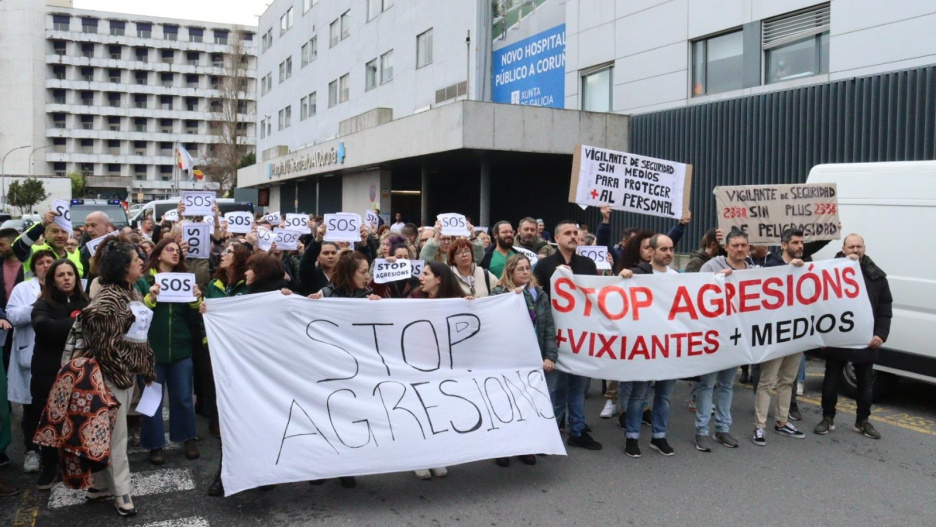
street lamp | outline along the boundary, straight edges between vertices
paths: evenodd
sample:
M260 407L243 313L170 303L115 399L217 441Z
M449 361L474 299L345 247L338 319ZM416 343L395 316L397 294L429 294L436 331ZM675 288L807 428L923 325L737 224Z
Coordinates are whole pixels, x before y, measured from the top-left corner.
M29 145L25 145L23 146L14 148L6 153L0 161L0 205L5 209L7 205L7 199L5 189L5 175L4 166L6 157L11 153L17 150L23 149L32 147Z
M44 145L46 146L41 146L34 149L30 152L29 159L29 175L31 178L33 171L33 162L32 157L33 155L36 151L52 147L54 145Z

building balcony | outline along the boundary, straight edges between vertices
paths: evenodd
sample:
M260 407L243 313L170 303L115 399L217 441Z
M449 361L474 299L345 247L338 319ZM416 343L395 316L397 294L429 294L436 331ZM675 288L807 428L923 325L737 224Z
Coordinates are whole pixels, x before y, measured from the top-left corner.
M103 116L140 117L166 119L189 120L214 120L215 114L211 112L189 112L183 109L164 110L155 108L136 108L126 103L119 107L103 106L91 106L79 104L59 104L52 101L46 103L46 113L60 113L83 114ZM256 123L256 116L252 114L238 114L238 122Z
M185 74L214 75L220 76L225 73L225 69L206 65L191 66L186 62L165 63L155 59L144 62L135 60L119 59L114 59L104 56L90 58L78 55L60 55L55 53L46 55L46 63L52 65L69 65L77 67L91 67L112 69L135 70L153 72L171 72ZM256 68L248 68L243 74L251 80L256 80Z
M82 80L63 80L51 78L46 80L46 89L63 89L87 91L110 92L136 94L159 95L185 97L212 98L221 96L220 91L206 87L202 88L190 88L186 86L176 86L168 87L158 84L116 83L96 81L89 82Z
M161 142L171 142L180 141L184 143L191 143L212 144L221 142L221 137L217 135L201 134L192 134L187 132L177 133L122 131L116 131L96 129L89 130L70 128L63 129L47 128L46 133L47 138L95 139L106 140ZM251 133L241 139L243 144L254 145L256 140Z
M46 162L50 163L55 162L78 163L111 164L131 165L135 164L148 165L171 165L175 163L174 155L139 156L130 154L124 155L111 155L103 153L95 153L67 152L65 153L46 153Z
M171 49L179 51L198 51L208 53L224 53L230 51L230 46L217 44L210 42L193 42L186 40L167 40L163 38L141 38L131 34L119 35L112 35L103 32L95 33L85 33L78 31L63 31L46 28L46 40L51 39L84 43L93 43L107 45L117 45L141 47L149 47L157 49ZM256 58L258 54L258 47L254 41L244 41L243 46L246 53ZM218 29L230 29L220 27Z

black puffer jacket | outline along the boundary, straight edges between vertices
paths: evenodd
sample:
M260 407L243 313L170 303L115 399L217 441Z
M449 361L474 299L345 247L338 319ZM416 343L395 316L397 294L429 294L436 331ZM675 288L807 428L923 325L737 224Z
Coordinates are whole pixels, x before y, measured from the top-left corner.
M79 295L69 298L62 294L54 294L56 302L50 302L41 297L35 302L31 316L31 323L35 331L35 346L31 364L32 375L56 375L61 367L61 359L67 336L75 320L71 316L72 312L81 311L89 302Z
M889 335L892 316L892 307L893 299L885 273L866 255L859 261L870 303L873 311L874 323L873 335L880 337L885 343ZM877 360L879 350L870 348L857 349L825 348L825 357L860 363L869 363ZM841 252L836 255L837 259L845 256Z

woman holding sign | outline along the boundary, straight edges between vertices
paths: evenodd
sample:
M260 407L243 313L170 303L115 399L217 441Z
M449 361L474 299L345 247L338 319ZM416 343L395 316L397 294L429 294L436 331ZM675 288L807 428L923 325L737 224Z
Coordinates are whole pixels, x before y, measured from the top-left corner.
M97 360L103 375L104 382L120 405L110 438L110 459L106 470L94 474L94 484L86 493L86 499L96 500L114 496L117 512L122 516L136 515L136 511L130 493L130 470L127 455L127 413L130 406L136 375L143 375L147 384L156 380L154 353L147 340L152 313L142 302L142 297L133 285L143 276L143 262L136 247L111 238L97 252L97 270L101 289L82 314L82 325L87 354Z
M375 294L383 298L406 298L415 290L421 286L418 277L409 277L385 283L370 282L370 286ZM389 254L383 255L387 262L392 264L398 260L411 260L411 253L405 241L400 241L392 246L389 250ZM393 236L397 238L403 238L398 236Z
M367 258L358 251L345 250L339 257L331 277L331 283L324 287L320 291L308 296L312 299L332 297L345 298L367 298L371 300L379 300L381 297L373 293L369 286L370 280L370 268Z
M201 303L201 291L195 285L193 294L198 300L190 304L159 302L160 287L156 282L156 274L161 273L186 273L187 269L182 257L181 247L173 238L167 237L160 241L153 250L144 268L144 275L136 283L136 288L144 298L144 304L153 311L153 319L147 336L155 354L157 382L168 387L170 439L177 443L184 443L184 451L186 459L197 459L200 455L195 438L197 436L193 401L193 375L192 354L201 339L200 319L198 309ZM141 431L140 446L150 450L149 462L154 465L162 465L165 460L163 450L166 442L162 412L162 401L153 416L141 415Z
M69 331L78 315L89 303L88 298L83 292L77 267L71 260L59 259L52 264L46 275L47 280L40 297L33 306L31 317L32 326L35 331L35 345L31 363L31 376L30 387L35 423L30 423L35 427L38 423L38 418L45 406L61 364L62 354ZM42 469L36 486L40 490L49 490L57 479L59 470L59 462L57 448L41 446Z
M512 292L523 295L535 332L543 360L543 370L547 376L553 371L558 355L555 326L548 296L544 290L539 286L533 273L531 263L527 255L517 254L510 257L505 264L504 273L492 292L493 295L502 294ZM535 465L537 461L536 456L532 454L518 456L521 462L530 465ZM498 466L507 467L510 463L510 458L498 458L494 460Z
M476 264L473 245L465 239L460 238L452 242L447 258L464 294L479 298L488 296L492 294L492 284L497 283L497 278L491 272Z

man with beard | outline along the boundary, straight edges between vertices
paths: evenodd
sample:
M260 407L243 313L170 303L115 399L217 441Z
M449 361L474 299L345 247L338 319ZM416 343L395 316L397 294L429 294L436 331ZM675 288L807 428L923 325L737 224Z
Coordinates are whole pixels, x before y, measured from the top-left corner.
M495 244L489 247L481 263L482 267L487 269L500 279L507 259L518 252L513 249L515 233L509 221L500 221L495 224L491 231L494 238Z
M514 242L515 246L519 246L532 252L540 259L551 255L557 250L548 243L548 242L539 236L537 223L536 220L530 217L526 217L520 220L518 228L518 232Z
M873 314L873 338L865 349L854 349L826 348L825 353L826 363L822 391L822 403L823 418L813 431L817 434L824 435L835 429L834 422L838 393L838 383L846 363L851 362L854 368L857 385L857 404L856 419L853 430L869 438L880 439L881 435L868 420L871 410L872 397L873 363L877 358L878 352L888 337L891 323L893 299L885 273L867 256L863 238L857 234L850 234L845 238L842 250L835 257L847 257L859 262L862 272Z

